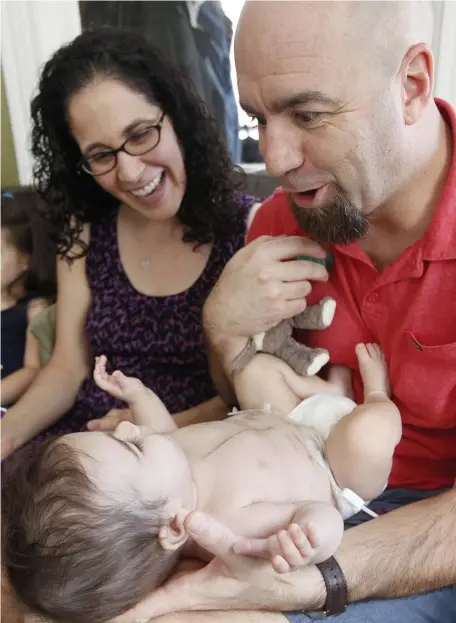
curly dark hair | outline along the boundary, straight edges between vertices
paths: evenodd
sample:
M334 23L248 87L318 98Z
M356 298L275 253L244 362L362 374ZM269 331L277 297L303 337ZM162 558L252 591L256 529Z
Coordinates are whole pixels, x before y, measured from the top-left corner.
M87 251L80 236L84 223L91 223L118 205L118 200L104 191L92 177L80 172L81 152L70 131L67 112L70 98L99 77L119 80L146 97L151 103L159 105L170 118L183 151L187 182L187 188L178 213L181 223L185 226L184 241L204 244L227 234L227 221L232 220L238 207L234 192L233 169L224 140L220 136L216 123L210 116L190 81L147 40L135 33L110 27L103 27L86 31L58 50L45 65L41 74L37 93L31 104L32 126L32 153L34 157L34 183L46 206L46 217L61 256L66 257L74 245L79 246L81 256Z

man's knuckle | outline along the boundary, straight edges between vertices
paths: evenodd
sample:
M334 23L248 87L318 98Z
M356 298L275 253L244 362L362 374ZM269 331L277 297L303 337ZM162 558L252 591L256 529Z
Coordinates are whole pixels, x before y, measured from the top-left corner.
M258 279L260 283L268 283L271 279L272 272L271 267L265 266L259 270L258 275Z

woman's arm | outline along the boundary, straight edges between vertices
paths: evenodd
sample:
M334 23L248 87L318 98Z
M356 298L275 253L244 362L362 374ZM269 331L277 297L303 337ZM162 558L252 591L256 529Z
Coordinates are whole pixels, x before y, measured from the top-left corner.
M226 419L228 412L228 407L220 397L217 396L209 400L194 407L178 413L173 416L176 424L179 428L193 424L212 421L221 420Z
M56 325L56 342L53 354L49 362L36 377L35 381L25 394L6 414L2 420L2 458L20 447L36 435L47 428L61 417L72 407L81 383L89 373L89 358L85 335L85 324L90 301L90 293L85 272L85 257L68 264L65 260L57 260L57 273L58 291ZM84 239L88 242L88 227L84 231Z

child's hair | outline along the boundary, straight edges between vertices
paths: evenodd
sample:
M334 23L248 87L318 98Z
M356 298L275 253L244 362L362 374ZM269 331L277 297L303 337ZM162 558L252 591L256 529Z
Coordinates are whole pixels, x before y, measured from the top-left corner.
M42 206L38 194L31 190L21 190L17 192L2 192L1 199L1 227L8 232L11 243L18 251L30 257L28 268L10 287L11 290L20 281L23 286L25 295L29 293L54 300L56 295L56 246L49 237L46 224L41 215Z
M133 607L167 578L178 561L179 551L166 551L161 548L157 536L162 520L163 501L147 502L133 486L128 490L123 489L118 496L101 492L85 473L77 452L62 440L49 439L37 449L26 451L4 486L2 511L2 565L13 590L19 599L30 611L56 623L104 623Z

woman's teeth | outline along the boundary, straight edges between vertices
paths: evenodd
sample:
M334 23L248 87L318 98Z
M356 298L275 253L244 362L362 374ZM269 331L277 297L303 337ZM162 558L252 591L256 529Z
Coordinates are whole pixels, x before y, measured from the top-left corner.
M157 177L144 187L140 189L130 191L134 196L143 197L148 195L152 193L156 189L162 178L163 170Z

